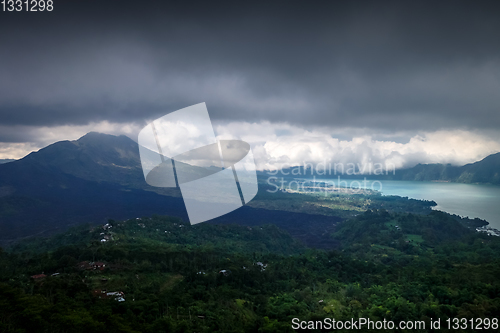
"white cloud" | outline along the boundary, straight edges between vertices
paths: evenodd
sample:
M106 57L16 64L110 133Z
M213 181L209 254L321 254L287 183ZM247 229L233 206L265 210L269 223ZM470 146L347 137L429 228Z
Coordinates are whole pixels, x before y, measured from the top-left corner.
M40 148L37 144L31 143L5 143L1 142L0 145L0 159L17 159L22 157L26 155L32 151L36 151Z
M271 169L280 168L282 164L289 165L302 165L306 163L318 163L322 162L359 164L367 168L372 167L377 163L384 165L393 165L397 168L411 167L418 163L450 163L456 165L461 165L479 160L490 154L500 152L500 141L475 132L462 130L446 130L431 132L424 132L419 135L412 135L406 143L400 143L389 140L376 140L369 134L359 135L360 129L353 131L357 135L349 139L342 139L335 138L335 132L340 137L345 137L349 134L349 130L339 130L328 128L321 128L307 129L285 124L234 122L216 126L216 132L221 139L241 139L250 143L252 147L257 165L259 169Z
M214 127L218 139L240 139L250 143L258 169L276 169L283 166L300 165L307 163L358 163L367 170L375 168L377 163L398 168L411 167L418 163L449 163L460 165L480 160L490 154L500 152L500 139L490 133L486 134L462 130L446 130L431 132L423 132L417 135L408 133L406 142L397 142L388 137L381 139L374 139L375 136L380 137L380 133L372 133L358 129L337 129L325 127L304 128L284 123L264 122L243 122L215 123ZM31 152L54 142L64 140L76 140L90 131L94 131L116 135L124 134L136 141L138 132L146 124L124 123L112 123L105 121L81 126L73 126L5 128L0 130L19 131L23 133L30 132L30 139L25 142L11 143L0 143L0 158L20 158ZM405 133L398 133L398 137L402 137Z

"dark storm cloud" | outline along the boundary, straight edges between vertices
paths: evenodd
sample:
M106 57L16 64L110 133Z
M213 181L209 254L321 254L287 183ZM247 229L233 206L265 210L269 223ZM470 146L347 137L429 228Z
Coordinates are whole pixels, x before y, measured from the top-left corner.
M274 2L270 4L223 2L178 2L57 1L52 13L0 13L0 124L44 126L68 124L82 125L91 121L142 122L186 106L205 101L214 120L283 121L304 126L309 125L363 127L383 130L435 130L441 128L491 129L500 127L500 11L496 3L480 2L360 2Z

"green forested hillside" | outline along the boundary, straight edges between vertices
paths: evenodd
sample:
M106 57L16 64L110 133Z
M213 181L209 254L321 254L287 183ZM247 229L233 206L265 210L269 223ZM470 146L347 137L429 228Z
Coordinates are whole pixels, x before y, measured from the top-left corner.
M370 210L343 223L332 236L339 240L340 247L333 251L307 249L275 226L248 227L204 224L192 226L184 224L178 219L158 216L124 221L111 221L103 226L81 226L49 239L25 241L0 254L0 332L292 332L292 319L309 320L367 318L392 321L417 320L429 323L431 319L496 317L500 311L500 242L498 238L474 232L447 214L439 212L423 215Z

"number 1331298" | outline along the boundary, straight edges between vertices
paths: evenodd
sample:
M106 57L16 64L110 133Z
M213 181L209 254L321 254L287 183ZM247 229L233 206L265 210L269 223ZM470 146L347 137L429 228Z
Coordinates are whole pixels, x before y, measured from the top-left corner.
M0 2L2 6L2 11L7 11L11 12L15 11L19 12L24 11L32 11L30 12L39 11L41 12L46 11L53 11L54 7L54 1L50 0L4 0Z

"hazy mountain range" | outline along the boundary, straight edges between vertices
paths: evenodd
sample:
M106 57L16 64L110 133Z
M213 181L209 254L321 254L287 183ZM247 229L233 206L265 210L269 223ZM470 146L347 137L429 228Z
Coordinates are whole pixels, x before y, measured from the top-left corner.
M125 136L114 136L96 133L89 133L78 140L58 142L32 153L21 159L0 165L0 243L30 235L51 233L71 225L86 222L105 222L108 218L121 219L157 214L171 215L183 218L187 217L183 201L175 189L171 189L172 195L167 197L151 190L155 188L144 189L148 186L144 181L139 158L137 144Z
M5 245L22 237L37 235L46 235L63 230L69 226L86 222L95 223L103 223L110 219L120 220L148 216L155 214L175 216L187 220L187 214L179 188L156 188L146 184L141 167L137 143L125 136L115 136L91 132L77 140L58 142L32 153L21 159L0 165L0 245ZM321 215L262 209L245 206L210 222L219 224L234 223L247 225L274 224L307 241L312 233L319 233L311 237L318 248L324 237L327 242L332 242L324 230L342 219ZM307 224L299 223L308 220Z
M479 183L500 185L500 153L496 153L488 156L480 161L462 166L454 166L450 164L418 164L414 167L403 169L399 169L394 172L390 171L386 174L364 174L356 170L355 174L351 172L347 172L343 174L331 172L331 174L325 173L322 169L318 172L310 169L305 170L302 166L288 168L283 170L283 174L298 178L302 175L316 175L321 178L332 178L336 179L339 175L343 178L355 178L366 177L367 179L390 180L419 181L439 181L469 183Z
M397 170L392 179L397 180L432 181L446 181L466 183L481 183L500 184L500 153L496 153L488 156L480 161L462 166L453 166L449 164L419 164L412 168L400 170Z
M9 166L1 165L2 174L18 168L24 169L28 165L64 173L83 179L92 181L114 183L157 192L174 196L178 195L177 190L156 188L147 185L144 181L139 154L136 142L125 136L119 136L90 132L76 141L60 141L34 152L19 160L6 159L0 160L0 164L15 162ZM480 161L462 166L454 166L450 164L419 164L411 168L396 170L395 174L379 176L372 175L371 178L418 181L446 181L466 183L483 183L500 184L500 152L488 156Z
M0 164L0 245L26 236L53 233L72 225L87 222L104 222L108 219L125 219L156 214L176 216L187 220L187 213L178 188L157 188L146 185L141 167L137 143L125 136L116 136L92 132L74 141L61 141L48 146L21 159ZM499 183L500 165L500 153L490 156L479 162L459 167L448 165L418 165L412 168L398 171L387 179L414 180L436 180L470 182ZM320 215L261 209L246 206L212 221L216 223L237 223L249 225L272 223L287 229L293 234L304 235L314 229L323 230L325 225L331 226L334 219ZM303 229L303 223L297 223L305 219L308 221L308 230Z

